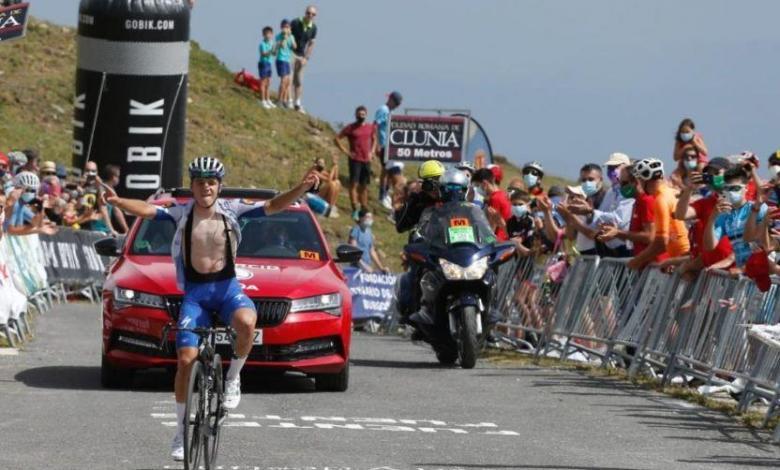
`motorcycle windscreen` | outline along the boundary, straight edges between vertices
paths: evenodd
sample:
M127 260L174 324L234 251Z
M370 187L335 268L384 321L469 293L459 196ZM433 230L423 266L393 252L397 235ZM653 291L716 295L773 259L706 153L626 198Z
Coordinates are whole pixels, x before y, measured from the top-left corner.
M463 202L450 202L441 206L427 209L425 214L420 218L424 220L421 232L424 238L433 246L441 248L457 244L468 243L482 246L496 242L495 236L482 210L474 204Z

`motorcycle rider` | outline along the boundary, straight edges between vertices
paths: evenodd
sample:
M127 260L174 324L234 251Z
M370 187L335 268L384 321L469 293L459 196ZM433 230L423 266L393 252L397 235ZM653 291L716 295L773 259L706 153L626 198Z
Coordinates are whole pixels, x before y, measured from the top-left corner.
M403 206L395 212L394 217L397 232L402 233L417 227L421 217L426 209L442 202L440 186L440 179L445 171L444 165L435 160L428 160L422 164L418 170L418 176L421 181L415 184L416 188L412 190ZM418 276L417 269L413 264L409 270L402 275L399 282L398 304L402 317L401 322L405 323L408 316L418 302L417 282ZM414 240L415 234L411 233L409 239L410 243Z

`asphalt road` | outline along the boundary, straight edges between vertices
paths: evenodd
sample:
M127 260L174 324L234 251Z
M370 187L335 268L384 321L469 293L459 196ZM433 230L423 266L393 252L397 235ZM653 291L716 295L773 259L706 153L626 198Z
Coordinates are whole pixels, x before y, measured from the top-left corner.
M495 469L714 469L780 468L780 447L768 444L768 433L754 434L730 419L683 402L621 384L584 377L576 373L530 368L497 368L482 362L472 371L438 367L430 351L397 338L358 335L354 338L351 387L347 393L315 393L310 380L294 377L245 381L243 401L224 431L220 463L224 469L246 470ZM145 373L138 377L133 391L104 391L99 384L99 319L97 306L83 304L58 307L38 322L39 337L17 356L0 356L0 469L157 469L182 468L168 459L174 412L171 381L167 373Z

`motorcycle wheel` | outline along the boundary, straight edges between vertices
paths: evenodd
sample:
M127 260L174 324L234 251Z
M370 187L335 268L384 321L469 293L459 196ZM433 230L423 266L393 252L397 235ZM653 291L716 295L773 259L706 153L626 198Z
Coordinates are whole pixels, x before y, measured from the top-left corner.
M465 369L470 369L475 367L479 349L477 334L477 315L476 308L472 306L468 306L463 308L461 316L459 320L458 343L458 351L460 358L461 367Z

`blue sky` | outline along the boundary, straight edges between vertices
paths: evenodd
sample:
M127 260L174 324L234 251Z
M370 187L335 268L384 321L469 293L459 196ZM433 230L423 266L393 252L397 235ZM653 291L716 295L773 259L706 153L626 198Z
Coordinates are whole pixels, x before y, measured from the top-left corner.
M540 160L549 172L574 178L580 165L589 162L603 163L610 152L623 151L634 157L656 156L670 163L674 132L681 117L693 117L713 155L726 155L748 149L760 155L764 168L767 155L780 147L778 110L780 102L777 20L780 16L780 2L771 0L755 1L699 0L678 1L600 0L579 1L547 0L396 0L390 1L334 0L318 2L319 39L306 76L305 106L310 112L332 122L349 120L356 105L364 104L373 110L383 102L385 94L394 88L403 92L408 107L469 108L489 134L495 151L518 163ZM263 25L278 26L279 20L301 15L309 2L294 0L198 0L194 11L192 37L233 69L256 69L256 45ZM34 16L74 26L79 2L75 0L31 0Z

